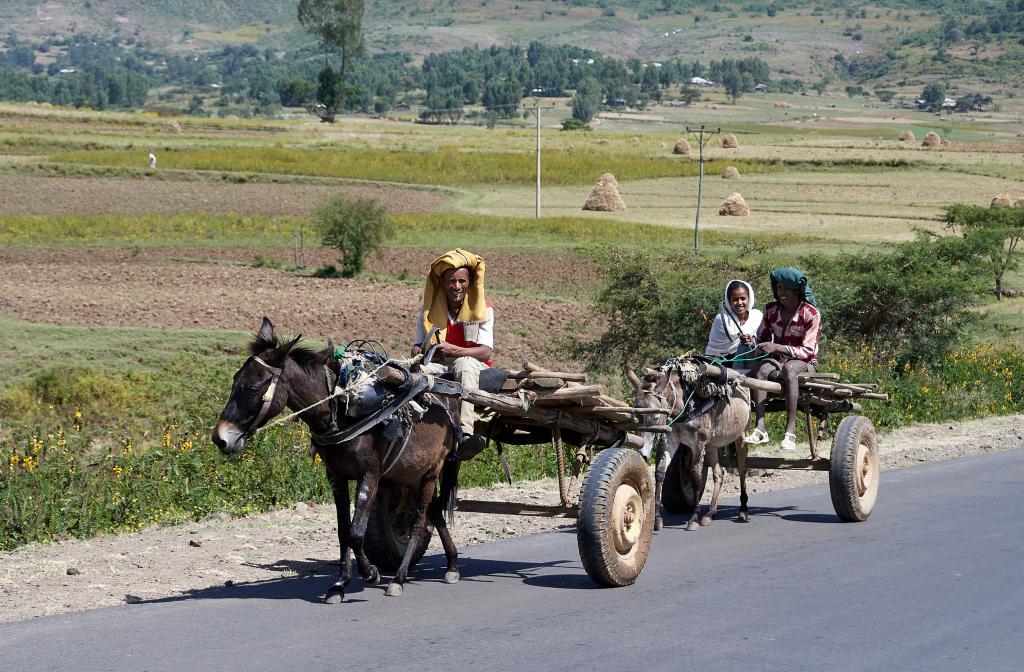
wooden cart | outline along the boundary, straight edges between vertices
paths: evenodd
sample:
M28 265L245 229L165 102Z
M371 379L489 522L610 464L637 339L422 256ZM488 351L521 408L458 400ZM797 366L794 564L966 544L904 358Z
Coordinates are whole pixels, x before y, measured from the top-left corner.
M511 371L494 391L464 390L458 384L442 379L431 380L431 393L462 397L474 404L483 418L476 430L494 442L504 463L503 446L552 443L557 458L559 502L551 504L458 500L458 511L577 518L577 541L584 570L601 586L624 586L633 583L645 564L652 543L654 518L653 483L646 461L637 451L645 441L633 432L640 427L640 417L629 404L604 394L600 385L587 385L584 374L547 371L527 363L521 371ZM405 492L397 491L379 492L365 540L365 549L372 562L385 569L397 567L406 549L413 512ZM427 534L417 552L416 561L425 551L430 538ZM668 427L644 427L645 431L669 431ZM576 448L568 455L566 445Z

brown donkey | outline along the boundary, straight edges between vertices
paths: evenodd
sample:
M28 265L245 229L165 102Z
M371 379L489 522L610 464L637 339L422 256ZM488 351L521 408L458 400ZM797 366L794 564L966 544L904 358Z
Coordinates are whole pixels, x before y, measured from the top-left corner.
M700 371L699 361L691 357L672 358L658 370L646 369L643 381L632 371L627 369L627 375L636 388L634 407L664 409L665 421L673 430L658 441L655 477L656 531L662 527L663 494L665 507L669 512L690 514L687 529L691 531L710 524L716 513L724 472L719 459L719 449L731 445L735 448L739 470L741 490L739 520L748 521L746 482L746 447L742 440L750 415L750 396L746 388L730 383L723 384L724 396L702 396L702 390L709 381ZM713 470L714 486L709 510L702 518L699 513L709 467ZM649 432L644 434L646 443L641 453L650 457L657 436ZM645 415L648 424L656 424L661 415Z
M459 462L448 458L453 441L450 400L430 394L419 395L417 404L426 412L409 430L407 443L394 462L385 465L387 452L395 442L383 436L382 424L344 443L332 444L329 437L340 434L337 423L347 418L336 418L329 403L315 404L329 395L326 368L339 375L331 343L323 352L296 347L299 338L284 342L276 338L271 322L266 317L250 347L251 355L235 375L230 397L213 431L212 440L225 455L243 450L246 439L286 407L295 411L308 408L297 416L311 428L313 446L325 465L337 509L341 563L338 580L331 586L323 600L328 603L340 603L351 577L350 550L354 554L361 577L370 585L378 585L381 575L365 554L363 542L374 501L381 483L410 489L417 508L410 541L397 573L387 589L387 596L399 596L415 552L425 531L425 520L428 515L438 532L448 561L444 583L458 582L457 551L446 525L444 507L453 507ZM356 482L355 514L350 519L349 480ZM435 484L441 478L441 494L435 497Z

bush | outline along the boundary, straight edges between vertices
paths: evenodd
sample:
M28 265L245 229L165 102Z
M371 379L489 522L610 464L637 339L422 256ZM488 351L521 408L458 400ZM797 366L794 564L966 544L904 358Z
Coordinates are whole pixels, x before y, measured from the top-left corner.
M320 231L322 244L338 249L341 254L340 265L340 274L344 277L353 277L363 270L366 255L370 252L379 250L382 245L393 233L393 224L380 203L373 199L361 199L351 200L341 196L333 198L319 208L314 215L314 223Z
M574 117L563 119L561 131L572 131L577 130L590 131L593 129L588 124L581 120Z

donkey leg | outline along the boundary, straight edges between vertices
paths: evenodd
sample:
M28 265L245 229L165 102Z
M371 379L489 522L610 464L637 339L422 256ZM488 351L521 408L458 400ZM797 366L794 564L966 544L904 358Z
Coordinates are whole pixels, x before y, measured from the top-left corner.
M699 529L699 516L701 504L705 487L705 482L707 471L703 451L695 451L693 463L691 469L691 475L694 485L694 507L687 525L687 531L693 531Z
M710 525L716 514L717 510L718 502L724 478L724 469L717 460L712 467L714 484L710 505L707 514L701 519L700 524L704 526Z
M460 578L457 562L458 553L446 521L444 513L444 503L440 497L434 496L428 509L428 517L433 524L442 544L446 557L447 565L443 583L450 584L457 583Z
M369 517L378 488L378 478L376 474L366 473L357 488L355 510L355 514L353 520L350 544L361 576L368 585L375 586L380 582L380 575L378 569L371 564L365 553L363 545Z
M746 463L748 451L746 445L742 440L738 440L734 445L737 459L737 464L740 482L740 509L738 518L740 522L748 522L749 518L747 502L748 498L746 487L747 468Z
M654 527L655 532L663 527L663 514L662 501L663 487L668 468L673 456L667 446L668 440L663 440L659 442L656 460L655 477L655 495L654 504L656 513Z
M414 554L425 531L425 520L430 501L434 494L436 478L432 476L424 478L416 505L416 519L410 535L410 540L400 566L386 591L386 595L390 597L401 596L403 589L403 585L407 578L408 571Z
M328 604L337 604L343 600L345 590L351 579L351 566L350 543L351 536L350 503L348 484L348 479L337 479L328 468L328 477L336 507L338 526L338 534L340 550L340 566L338 579L328 590L323 601Z

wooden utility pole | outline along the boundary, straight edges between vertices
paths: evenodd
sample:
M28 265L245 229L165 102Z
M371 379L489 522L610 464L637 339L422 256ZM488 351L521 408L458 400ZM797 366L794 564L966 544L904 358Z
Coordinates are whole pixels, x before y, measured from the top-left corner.
M685 130L687 134L693 133L697 135L699 146L699 176L697 202L694 235L694 251L699 253L699 236L700 214L702 195L702 188L704 172L704 148L706 143L714 135L721 133L721 129L710 130L705 128L705 124L701 124L699 128L691 128L687 126Z
M535 104L532 109L526 108L533 113L536 118L536 179L535 202L535 217L540 220L541 214L541 110L546 109L555 109L556 106L539 106L539 98L535 98ZM542 90L534 89L531 93L540 93Z

